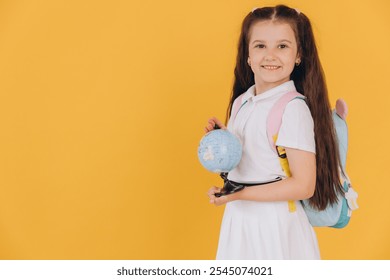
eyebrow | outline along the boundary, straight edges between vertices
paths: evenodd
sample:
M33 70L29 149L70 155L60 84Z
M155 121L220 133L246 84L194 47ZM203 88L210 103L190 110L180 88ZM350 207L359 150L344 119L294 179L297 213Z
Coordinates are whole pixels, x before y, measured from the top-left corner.
M286 42L292 44L292 43L291 41L286 39L281 39L283 40L278 40L277 43L281 43ZM251 43L253 44L254 43L264 43L267 41L261 40L255 40Z

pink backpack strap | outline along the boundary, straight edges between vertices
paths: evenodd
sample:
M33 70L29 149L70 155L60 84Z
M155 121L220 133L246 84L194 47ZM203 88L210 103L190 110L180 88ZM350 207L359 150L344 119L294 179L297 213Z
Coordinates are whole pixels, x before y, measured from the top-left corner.
M272 150L274 150L277 154L276 146L276 142L275 137L277 137L277 135L281 126L283 113L284 113L285 108L290 101L296 98L300 98L304 99L303 95L299 93L294 91L295 92L289 92L285 94L281 97L279 99L273 106L270 111L267 118L267 134L270 146L271 146Z
M243 98L244 94L241 94L241 95L237 97L235 103L234 101L234 105L232 109L231 115L231 119L233 120L237 117L236 116L241 108L243 104L242 103Z

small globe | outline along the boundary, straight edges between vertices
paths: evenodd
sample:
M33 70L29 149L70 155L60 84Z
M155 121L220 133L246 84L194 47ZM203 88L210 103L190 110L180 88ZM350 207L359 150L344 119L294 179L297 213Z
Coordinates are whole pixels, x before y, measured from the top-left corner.
M227 130L223 129L216 129L206 134L201 140L198 149L198 156L199 160L203 167L212 172L217 173L224 172L228 172L235 168L241 160L242 152L242 147L240 142L238 138Z

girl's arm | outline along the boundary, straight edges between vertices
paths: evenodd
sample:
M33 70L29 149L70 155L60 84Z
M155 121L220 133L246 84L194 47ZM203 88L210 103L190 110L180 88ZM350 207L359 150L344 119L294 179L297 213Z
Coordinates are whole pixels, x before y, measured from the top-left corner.
M248 187L244 188L243 190L233 194L217 198L214 194L220 191L220 188L211 188L208 193L209 194L210 202L216 205L221 205L231 201L237 200L268 201L278 201L301 200L309 198L314 194L316 179L316 163L315 154L310 152L289 148L285 148L291 173L291 177L277 182L265 185Z

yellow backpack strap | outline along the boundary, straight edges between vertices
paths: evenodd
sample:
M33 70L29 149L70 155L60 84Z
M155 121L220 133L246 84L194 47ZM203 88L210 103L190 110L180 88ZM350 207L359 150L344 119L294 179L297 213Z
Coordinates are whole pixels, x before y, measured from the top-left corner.
M286 153L284 147L276 146L277 139L280 127L282 122L282 118L285 108L290 101L296 98L304 99L304 96L296 92L290 92L283 95L275 104L271 109L269 114L267 118L267 134L270 145L272 149L278 156L281 166L287 177L291 177L291 174ZM294 201L288 201L289 212L296 212L296 206Z

